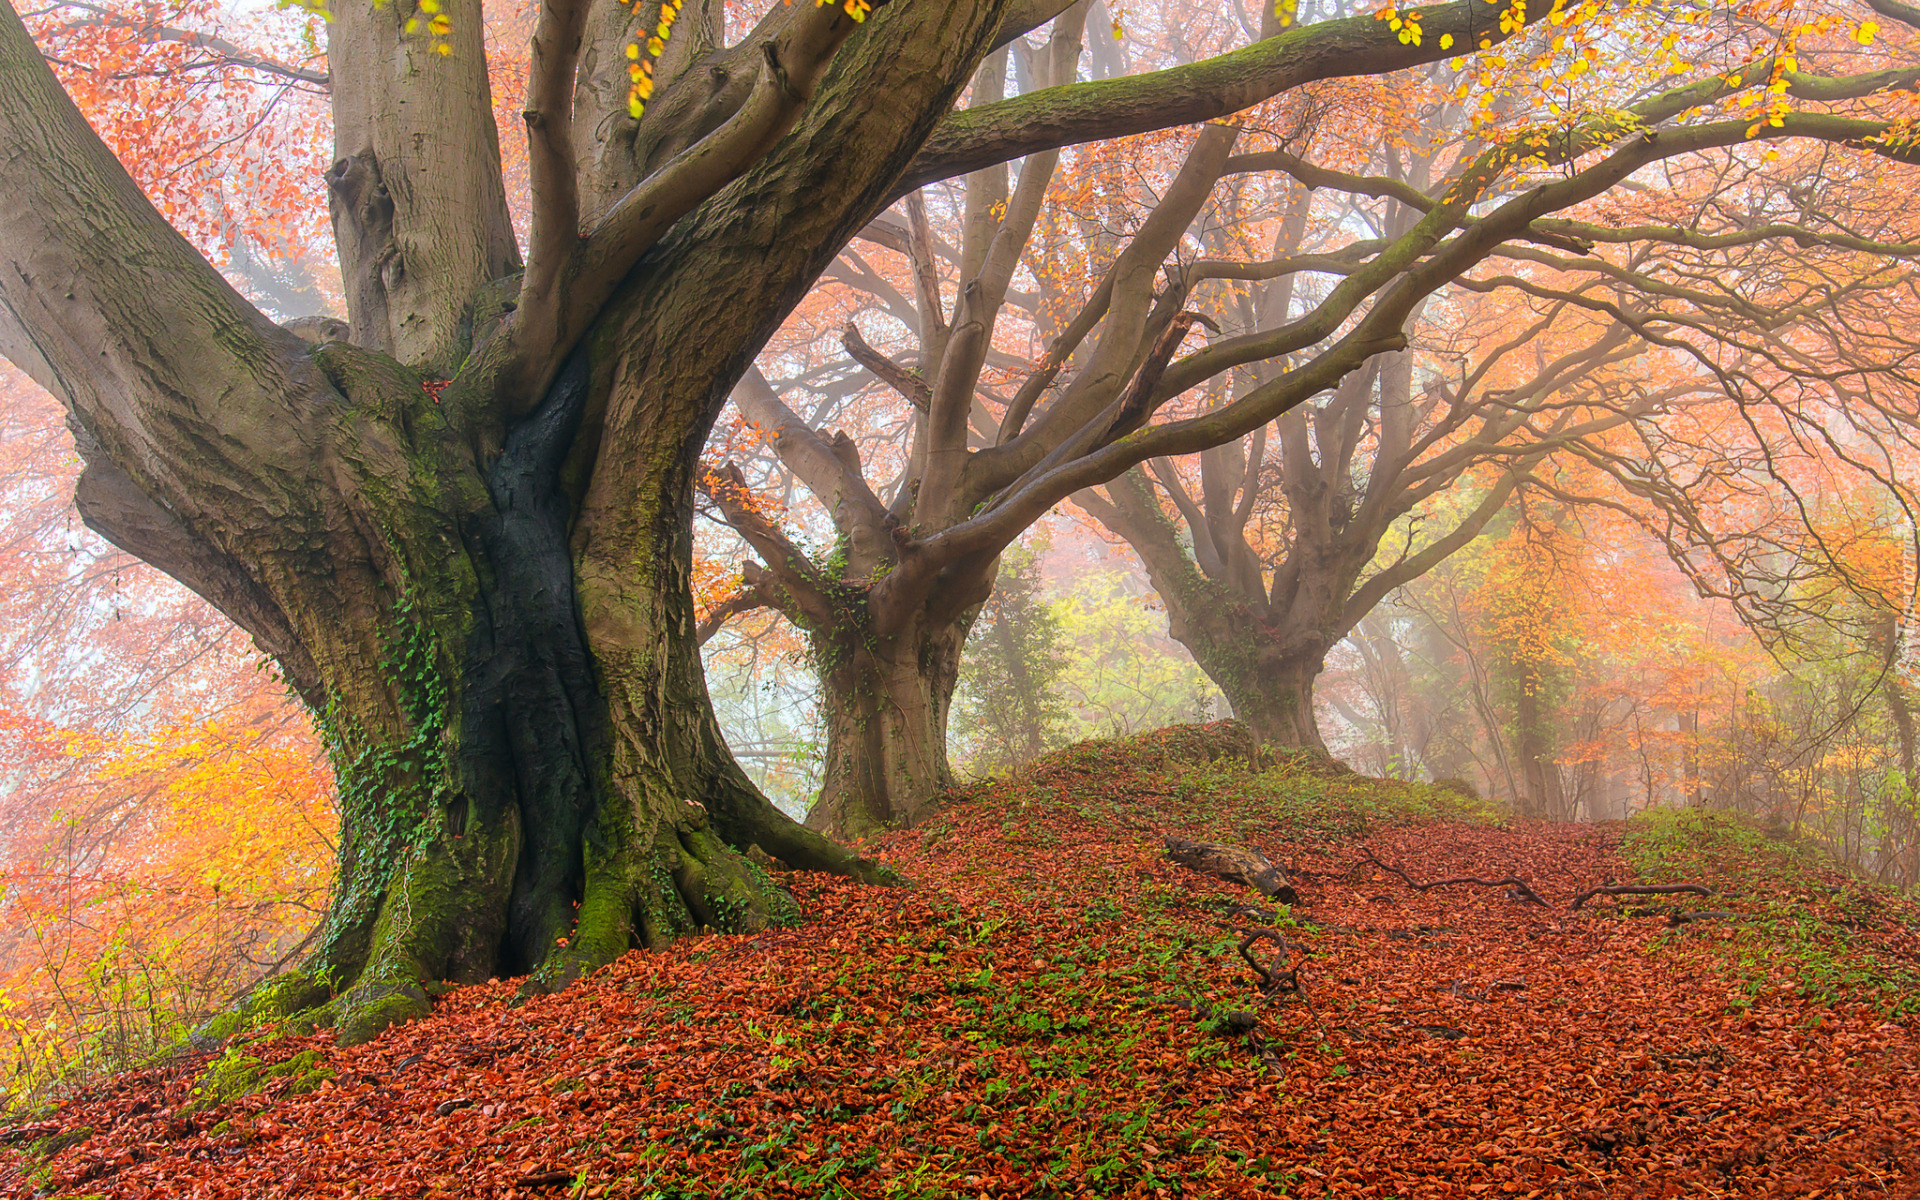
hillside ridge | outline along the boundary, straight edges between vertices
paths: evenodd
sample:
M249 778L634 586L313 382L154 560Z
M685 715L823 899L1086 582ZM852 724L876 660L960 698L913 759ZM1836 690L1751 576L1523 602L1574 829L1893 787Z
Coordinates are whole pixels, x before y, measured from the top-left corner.
M1738 820L1685 810L1612 825L1513 824L1459 791L1365 778L1303 755L1249 763L1244 732L1227 723L1067 748L1006 779L969 786L926 823L871 845L913 884L889 889L787 872L804 923L755 935L693 937L657 953L635 952L562 993L513 1006L514 980L448 991L431 1016L347 1051L328 1035L264 1037L86 1087L55 1108L0 1125L0 1194L24 1197L531 1196L640 1197L1913 1195L1920 1192L1920 916L1912 902L1830 871L1794 844ZM1286 867L1303 900L1291 909L1170 860L1167 836L1249 845ZM1273 932L1253 961L1287 949L1300 989L1264 989L1239 948L1249 929ZM1567 903L1596 884L1685 880L1715 895L1598 897L1572 912ZM1503 886L1409 887L1452 876L1519 877L1544 905Z

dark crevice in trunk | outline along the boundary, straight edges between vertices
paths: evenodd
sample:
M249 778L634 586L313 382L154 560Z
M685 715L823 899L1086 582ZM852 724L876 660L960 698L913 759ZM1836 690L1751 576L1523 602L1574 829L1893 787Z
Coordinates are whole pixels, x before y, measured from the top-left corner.
M461 772L479 821L495 822L505 805L518 803L522 835L498 969L511 975L533 970L568 930L585 885L584 839L593 827L601 799L594 764L605 759L607 712L577 610L568 538L571 504L560 484L560 470L579 427L589 388L586 354L576 351L534 415L512 430L486 481L493 508L468 522L464 532L486 572L465 671Z

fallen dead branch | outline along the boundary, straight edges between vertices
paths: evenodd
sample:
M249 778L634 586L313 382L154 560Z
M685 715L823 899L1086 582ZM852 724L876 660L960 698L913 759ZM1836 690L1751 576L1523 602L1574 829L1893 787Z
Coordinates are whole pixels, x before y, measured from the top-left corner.
M1262 992L1270 997L1285 993L1298 994L1312 1009L1312 1004L1298 973L1302 963L1294 961L1292 949L1278 930L1267 928L1242 928L1234 930L1243 935L1237 947L1240 956L1256 974ZM1270 941L1279 947L1278 952L1270 964L1263 964L1254 956L1253 949L1261 941Z
M1703 885L1692 883L1660 885L1604 885L1591 888L1575 897L1569 905L1570 911L1577 911L1589 900L1599 896L1614 897L1632 895L1666 895L1689 894L1709 897L1714 894L1711 889Z
M545 1188L571 1184L576 1177L574 1173L563 1171L548 1171L539 1173L526 1175L515 1180L515 1187Z
M1288 880L1285 871L1254 849L1226 844L1196 842L1169 835L1164 841L1169 856L1182 865L1223 880L1251 886L1269 898L1285 904L1300 903L1300 897Z
M1546 907L1553 907L1519 877L1511 875L1492 880L1474 876L1464 876L1418 883L1403 871L1381 860L1369 849L1362 860L1362 864L1370 864L1397 876L1413 889L1422 892L1444 887L1465 884L1486 887L1507 887L1510 897Z

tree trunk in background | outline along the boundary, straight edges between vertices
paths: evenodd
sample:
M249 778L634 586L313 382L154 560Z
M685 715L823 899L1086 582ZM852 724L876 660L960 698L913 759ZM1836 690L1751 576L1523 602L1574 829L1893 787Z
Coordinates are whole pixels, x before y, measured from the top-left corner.
M808 827L835 838L850 838L916 823L953 781L947 750L949 716L968 622L951 622L928 631L918 628L877 643L856 624L810 634L822 686L828 738L822 791L806 817Z
M1548 735L1549 714L1540 700L1538 689L1522 684L1516 691L1514 720L1516 753L1521 765L1522 773L1516 807L1523 818L1544 820L1555 819L1562 806L1560 779L1551 739Z
M1299 580L1295 603L1277 615L1261 596L1258 606L1236 588L1205 575L1188 556L1171 521L1160 510L1138 468L1107 485L1113 504L1084 493L1077 500L1113 531L1121 535L1139 555L1168 614L1169 632L1227 697L1237 718L1247 724L1260 744L1284 748L1304 748L1327 753L1313 704L1313 685L1323 669L1325 651L1347 632L1340 625L1347 591L1336 574L1320 571L1321 578Z
M1260 745L1282 748L1303 748L1327 753L1313 703L1314 684L1324 667L1324 647L1316 636L1285 638L1218 587L1194 574L1186 589L1171 591L1154 582L1169 612L1169 634L1187 648L1196 663L1228 698L1235 717L1247 725Z

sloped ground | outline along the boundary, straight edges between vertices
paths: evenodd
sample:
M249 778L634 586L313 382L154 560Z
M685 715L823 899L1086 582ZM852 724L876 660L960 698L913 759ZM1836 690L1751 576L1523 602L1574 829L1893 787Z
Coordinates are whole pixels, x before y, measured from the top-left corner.
M1231 732L1191 730L1066 750L1009 784L981 789L923 828L890 836L883 850L919 887L872 890L817 876L791 876L809 923L752 937L708 936L623 960L570 991L513 1009L507 982L452 992L430 1018L347 1052L320 1036L245 1047L269 1065L308 1054L254 1095L189 1113L204 1061L117 1079L1 1135L0 1190L19 1196L1214 1196L1911 1196L1920 1193L1920 1030L1915 906L1827 874L1791 847L1737 824L1688 814L1623 826L1495 826L1451 793L1330 773L1301 760L1256 773L1218 754ZM1306 903L1287 915L1252 892L1173 865L1160 843L1166 834L1253 844L1294 869ZM1263 998L1228 926L1268 922L1304 951L1306 995ZM1575 914L1565 901L1594 883L1665 877L1712 883L1723 895L1596 902ZM1557 907L1544 909L1471 884L1419 892L1361 859L1364 847L1417 880L1517 873ZM1681 905L1739 914L1670 928L1659 914ZM1233 1011L1258 1016L1251 1032L1237 1032Z

